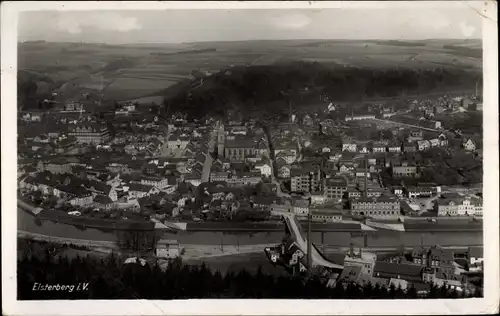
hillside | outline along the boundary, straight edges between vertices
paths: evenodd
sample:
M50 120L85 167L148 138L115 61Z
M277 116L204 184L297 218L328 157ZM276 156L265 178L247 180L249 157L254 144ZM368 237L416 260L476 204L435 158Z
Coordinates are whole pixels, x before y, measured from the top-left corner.
M453 81L453 77L443 74L444 82L440 82L440 67L458 76L459 81L482 70L482 41L443 40L435 39L418 41L301 40L220 42L206 42L175 44L148 44L116 45L81 43L28 42L18 44L18 68L23 75L18 77L20 91L20 103L27 108L38 107L38 102L55 90L62 89L70 97L83 91L98 94L103 90L105 99L112 101L136 100L143 97L156 96L176 97L189 87L192 73L208 71L214 73L226 69L233 69L233 74L225 78L233 83L213 82L215 77L209 77L199 89L204 92L208 86L215 91L224 90L224 100L228 102L267 102L269 98L283 103L283 98L278 98L278 89L285 89L290 85L294 90L298 82L305 80L310 87L320 91L325 89L341 99L349 95L359 94L360 87L351 89L350 85L361 86L359 78L370 81L366 86L366 95L392 95L398 92L389 86L407 84L412 91L418 91L424 81L433 76L437 78L436 88L443 86L460 86L463 82ZM255 100L248 96L249 92L242 88L232 97L228 97L228 89L235 86L246 86L252 81L265 82L274 81L270 86L257 88ZM399 69L419 73L426 77L399 74ZM283 86L275 86L276 79L284 82ZM260 91L272 97L259 97ZM238 78L238 73L246 73L245 77ZM402 75L408 81L398 82ZM74 87L73 91L66 91L68 86ZM199 96L203 101L207 96ZM307 83L301 83L299 89Z
M313 102L318 102L320 93L326 93L337 101L358 102L368 98L392 97L404 94L420 94L457 89L472 89L481 78L481 73L451 68L439 67L428 69L391 68L383 69L348 67L330 64L326 66L316 62L293 62L264 66L236 67L227 72L223 72L204 78L203 84L179 92L170 98L165 99L171 110L185 112L194 117L202 117L208 114L221 115L230 109L235 109L247 115L253 112L276 114L288 111L288 102L292 101L295 106L308 106Z

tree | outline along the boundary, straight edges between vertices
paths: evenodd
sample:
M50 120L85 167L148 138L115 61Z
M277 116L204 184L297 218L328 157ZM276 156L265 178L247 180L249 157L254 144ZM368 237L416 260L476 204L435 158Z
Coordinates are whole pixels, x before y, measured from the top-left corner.
M366 284L365 284L363 288L363 294L364 298L373 298L374 294L375 294L374 289L374 288L371 282L370 282Z
M413 283L412 283L408 289L407 292L407 298L411 298L413 299L418 298L418 292Z
M308 277L300 276L275 276L265 273L260 266L254 274L244 270L234 272L230 271L224 276L218 271L213 271L207 265L192 266L184 264L180 258L172 260L163 272L157 264L123 264L123 259L114 253L100 259L89 256L83 257L77 256L70 260L62 256L56 257L47 250L55 244L39 243L46 251L39 256L19 256L18 261L18 291L19 299L135 299L175 299L198 298L342 298L360 299L365 298L387 298L392 295L378 285L366 284L362 287L352 282L345 286L341 282L331 289L326 287L325 280L317 276ZM66 291L61 291L47 295L46 291L32 291L34 281L46 283L90 282L89 290L70 293ZM414 286L409 287L407 293L391 285L390 291L394 293L395 298L417 298ZM439 290L433 285L429 298L438 298L455 297L454 292ZM479 291L472 295L479 296L483 294Z
M390 298L394 299L395 297L396 299L396 293L397 289L395 285L393 284L395 283L391 283L389 287L389 294Z
M437 288L435 284L431 284L428 295L427 297L430 298L438 298L439 296L438 288Z

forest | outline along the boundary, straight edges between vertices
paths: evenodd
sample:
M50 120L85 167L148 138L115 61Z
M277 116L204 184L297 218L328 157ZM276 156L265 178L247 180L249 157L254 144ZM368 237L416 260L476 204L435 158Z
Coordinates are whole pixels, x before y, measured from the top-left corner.
M165 98L165 105L170 107L171 111L182 111L193 117L199 118L208 115L224 115L227 110L234 109L247 113L258 110L275 115L288 110L290 101L294 104L301 103L305 105L311 104L306 100L319 100L318 89L330 96L334 100L338 101L361 102L365 98L395 97L405 95L429 93L444 90L469 88L474 87L477 82L481 80L481 72L470 72L459 69L441 67L430 70L402 68L378 69L347 67L339 65L328 67L317 62L292 62L292 63L267 66L237 67L231 69L230 73L219 73L205 78L203 84L198 87L181 91L172 97ZM309 90L304 87L314 87Z
M413 286L406 290L392 286L387 289L369 284L361 286L352 283L330 287L325 287L325 280L318 277L288 277L267 275L259 268L257 272L252 274L244 270L234 273L230 272L224 275L217 271L213 271L203 264L199 266L186 265L180 259L176 259L163 270L156 264L123 264L123 260L114 254L102 258L74 256L71 260L64 256L55 257L47 250L40 256L25 256L18 260L18 300L69 299L177 299L200 298L268 298L335 299L397 299L424 298L459 298L463 295L447 288L431 287L429 293L421 296ZM82 283L90 283L86 291L40 291L32 290L35 282L42 284L67 285ZM469 297L479 297L483 295L478 291Z

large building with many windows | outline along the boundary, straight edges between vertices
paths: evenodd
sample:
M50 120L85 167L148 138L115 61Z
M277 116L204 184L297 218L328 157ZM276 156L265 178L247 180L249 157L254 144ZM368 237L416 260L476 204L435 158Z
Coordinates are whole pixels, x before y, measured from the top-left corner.
M395 177L410 177L417 176L419 171L417 166L416 165L412 165L405 162L400 164L402 165L396 165L392 166L392 175Z
M69 128L69 136L75 137L78 143L98 144L106 142L110 139L110 134L106 126L102 124L93 123L89 124L80 124Z
M483 204L481 199L477 197L462 196L456 195L447 195L442 198L437 200L436 203L438 216L482 216L483 212Z
M325 179L324 190L324 196L329 200L335 200L342 199L345 194L346 194L348 186L348 181L346 177L341 176L337 176L327 179Z
M257 139L242 137L235 137L234 139L230 139L226 138L224 146L224 157L232 161L243 161L247 158L252 157L262 157L268 155L267 145L263 139Z
M400 215L400 201L395 197L390 197L381 195L383 196L377 197L362 197L355 199L351 200L351 211L352 215L362 216L381 217L396 217Z
M296 168L291 170L291 192L321 192L321 173L319 169L315 170L311 168Z

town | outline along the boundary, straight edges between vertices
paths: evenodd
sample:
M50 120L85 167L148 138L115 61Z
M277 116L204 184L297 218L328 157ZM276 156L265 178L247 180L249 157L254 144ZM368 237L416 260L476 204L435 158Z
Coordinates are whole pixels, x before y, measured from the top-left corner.
M225 121L208 118L203 121L189 122L178 113L163 120L150 108L129 104L120 105L112 112L88 113L84 102L66 100L58 110L22 113L19 118L18 153L19 194L21 198L55 214L121 220L128 218L149 218L190 221L273 220L276 211L287 210L305 219L310 212L314 221L331 222L347 219L400 219L404 217L482 217L481 181L482 169L481 131L462 131L446 123L447 118L468 111L481 111L481 102L477 96L450 97L444 96L435 100L411 101L399 110L389 105L367 105L366 114L351 114L342 116L340 107L325 101L324 109L302 115L290 113L289 120L284 122L260 122L256 120L228 117ZM413 125L400 122L399 117L414 120ZM444 121L436 120L441 115Z
M285 118L244 118L237 112L229 111L227 117L208 117L191 120L183 113L168 113L160 106L125 102L102 106L100 96L85 91L69 97L62 91L53 91L48 110L20 111L18 143L18 192L21 203L25 203L39 218L86 227L125 227L133 223L153 223L156 229L195 223L199 228L208 225L214 229L251 223L262 225L282 222L282 213L292 214L300 221L333 224L358 223L367 230L386 229L401 230L406 220L417 219L422 223L437 225L460 219L482 223L482 130L460 125L460 116L481 116L482 102L476 86L476 93L456 96L440 95L430 99L391 100L356 104L336 104L329 95L320 95L320 101L312 110L294 109L291 102ZM418 248L392 256L349 248L338 263L344 269L328 276L330 286L346 281L358 283L369 282L385 287L393 285L407 289L412 285L425 292L431 284L447 284L455 290L472 293L475 285L467 281L468 276L477 285L482 266L482 247L474 247L453 251L436 245L429 248ZM293 274L309 271L305 250L288 237L280 245L265 249L271 263L284 265ZM155 246L155 256L171 258L181 255L179 241L159 240Z

